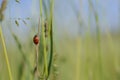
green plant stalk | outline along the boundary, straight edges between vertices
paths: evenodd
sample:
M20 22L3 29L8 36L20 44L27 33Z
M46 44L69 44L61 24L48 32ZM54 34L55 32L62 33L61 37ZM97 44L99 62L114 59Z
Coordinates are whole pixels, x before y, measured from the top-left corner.
M86 79L89 80L89 76L90 64L90 60L89 62L90 55L89 57L90 53L89 47L90 45L90 36L89 32L90 31L86 32L86 36L85 45L86 50L85 48L86 52L86 66L85 64L86 68L85 71L86 69L86 75L87 75Z
M115 70L119 69L119 64L118 66L119 62L119 59L117 55L117 49L116 49L114 44L113 41L113 40L108 28L107 29L106 33L107 32L106 36L107 35L109 46L110 51L112 52L112 56L115 68ZM117 76L113 79L115 80Z
M45 31L44 26L42 14L42 0L40 0L40 14L42 27L42 36L44 49L44 61L45 73L45 77L49 76L48 75L48 69L47 58L46 45L45 36L44 29Z
M115 68L115 70L119 69L119 58L117 54L117 50L113 41L113 39L108 26L110 25L108 23L106 27L106 33L108 41L109 48L112 53L113 60ZM106 22L107 23L107 22L106 19L103 19L105 23ZM120 16L119 14L119 18L120 20ZM119 0L118 4L120 2ZM106 15L107 14L103 15L106 16ZM119 9L120 11L120 6ZM114 78L115 79L118 77ZM117 76L117 75L116 74L116 76Z
M48 77L49 77L52 64L53 54L53 14L54 4L54 0L50 0L50 18L49 29L50 43L51 47L50 45L51 48L50 53L50 58L48 68Z
M95 11L94 16L95 14L96 27L97 27L96 30L97 36L97 40L98 54L98 59L100 66L99 64L100 67L99 68L100 76L100 80L103 80L103 75L102 62L102 58L101 45L101 34L100 30L99 21L98 15Z
M2 30L2 26L0 26L0 34L2 42L4 53L5 58L6 62L9 75L9 79L12 80L13 80L12 75L11 69L8 57L7 52L6 46L3 34Z
M91 14L90 16L91 9L91 8L90 4L88 8L90 8L89 11L88 24L88 26L86 32L86 42L85 40L86 44L85 47L86 45L86 60L87 58L86 63L86 70L87 78L86 76L87 80L89 80L89 74L90 64L88 60L89 60L90 56L89 57L90 53L89 47L90 45L91 39L90 26L91 28L90 23L90 18Z
M77 47L77 51L76 49L77 53L76 59L77 57L76 62L77 62L76 65L76 80L80 80L80 61L81 63L80 59L81 49L81 45L82 45L80 37L79 37L76 42L77 44L76 43Z
M43 7L46 18L48 21L48 15L47 4L46 6L45 1L43 1Z
M98 17L97 13L93 14L95 15L96 24L96 28L97 38L97 42L98 54L98 59L100 66L99 64L100 68L99 66L100 77L100 80L103 80L103 76L102 72L103 74L102 69L102 61L101 48L101 38L100 29Z
M101 80L103 80L102 69L102 61L101 48L101 43L100 39L101 39L100 35L100 31L98 27L97 30L97 41L98 53L98 58L100 66L99 64L100 68L99 69L100 72Z
M100 65L99 65L100 79L101 80L103 80L103 76L102 72L103 74L102 67L102 61L101 48L101 38L100 29L99 22L98 15L95 9L94 8L91 0L88 0L90 5L91 5L91 8L95 17L96 25L96 29L97 37L97 41L98 55L98 60Z

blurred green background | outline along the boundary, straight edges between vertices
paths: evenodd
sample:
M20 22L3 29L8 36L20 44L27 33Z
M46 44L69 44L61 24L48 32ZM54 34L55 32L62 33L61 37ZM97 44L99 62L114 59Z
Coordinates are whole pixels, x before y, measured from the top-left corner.
M120 80L120 44L120 1L118 0L54 0L54 10L53 17L54 15L53 24L54 47L54 53L56 54L55 58L57 59L53 60L53 64L55 64L52 68L51 76L50 80ZM33 43L33 37L37 32L39 21L39 6L39 0L18 0L18 3L14 0L8 0L7 8L4 12L4 20L1 24L7 48L8 55L11 68L13 77L14 80L32 80L32 76L31 72L33 71L29 70L34 68L35 52L35 46ZM2 43L0 37L0 80L9 80L7 68L3 51ZM50 1L48 0L43 0L43 11L44 21L46 18L46 13L49 14L49 6ZM42 42L41 40L40 53L40 60L38 61L42 62L41 60L43 56L42 55ZM52 78L55 74L56 78ZM0 0L0 5L2 2L2 0ZM55 65L55 69L54 71L54 67Z

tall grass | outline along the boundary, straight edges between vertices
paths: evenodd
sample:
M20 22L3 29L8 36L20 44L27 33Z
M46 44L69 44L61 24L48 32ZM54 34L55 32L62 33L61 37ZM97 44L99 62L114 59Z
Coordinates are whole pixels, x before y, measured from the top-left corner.
M76 58L76 79L74 80L80 80L80 76L81 72L80 74L81 64L80 66L81 60L81 51L82 53L81 49L82 43L80 38L78 38L76 42L76 49L77 47L76 51L76 55L77 53Z
M12 80L13 80L12 75L12 73L9 61L8 56L8 55L5 42L2 30L2 26L0 26L0 34L2 41L2 42L4 53L6 63L9 75L9 79Z
M99 75L100 75L99 79L102 80L103 80L103 76L102 67L102 60L101 47L101 35L99 23L99 17L96 10L95 9L91 0L89 0L89 4L91 7L95 18L96 24L96 32L97 36L96 34L97 38L97 43L98 55L99 69L99 73L100 71Z
M47 41L45 37L45 34L44 29L45 31L44 23L43 18L44 20L43 15L43 9L42 11L43 7L43 2L44 1L40 0L40 15L41 19L42 31L42 40L43 38L42 42L43 40L44 52L44 65L45 69L44 67L45 71L45 75L44 75L46 79L48 79L50 74L52 64L53 54L53 14L54 4L54 0L50 0L50 13L49 18L46 12L46 15L48 23L48 38L51 38L49 39L50 41L50 47L49 45L50 51L50 56L49 60L47 59L48 55L46 50L47 44L47 42L45 41ZM47 10L44 11L47 12Z
M51 66L52 66L53 52L53 20L54 16L53 18L54 8L54 0L50 0L50 15L49 28L50 42L50 46L51 44L50 49L51 47L50 54L50 59L48 67L48 77L50 74Z
M38 34L40 34L40 46L35 45L36 57L36 63L40 64L41 65L37 66L39 68L40 76L34 77L34 79L33 78L34 74L31 73L33 73L34 65L34 61L32 65L33 58L33 54L32 53L32 59L29 55L26 50L31 51L34 50L34 46L33 48L31 37L30 40L30 44L31 44L28 48L30 49L25 49L26 51L22 51L24 50L17 35L15 35L11 29L11 33L14 40L14 43L16 43L18 48L18 52L20 52L22 56L20 63L14 63L19 66L14 70L18 69L18 75L17 77L15 76L18 80L29 80L27 79L35 80L86 80L118 80L120 79L119 64L119 44L118 46L119 41L113 36L109 29L106 29L106 35L105 33L102 37L102 33L100 29L99 16L97 11L93 4L92 0L88 0L88 7L89 13L88 18L89 16L87 27L84 27L86 24L83 23L85 23L81 13L78 11L76 7L71 4L73 10L79 23L79 29L84 28L85 30L85 36L83 33L82 37L80 32L78 37L74 37L74 38L65 34L61 37L61 36L57 39L55 39L54 32L54 4L54 0L49 0L47 6L44 0L39 0L40 10L40 22L39 20L40 25L38 27ZM14 76L13 77L8 56L3 32L2 31L2 26L0 26L0 35L2 43L3 49L7 66L7 70L9 75L10 80L13 80ZM91 29L91 14L93 19L93 17L94 17L96 29L96 35L92 34ZM45 37L46 32L45 34L44 29L45 31L44 22L46 20L48 24L48 35L49 36ZM59 55L59 57L55 58L54 52L55 48L57 51L56 51ZM56 67L57 65L52 63L57 59L59 67ZM57 69L59 68L60 72L58 76ZM54 41L57 40L59 41L56 41L56 46L54 46ZM52 77L56 77L56 74L58 78L54 78ZM39 57L38 57L38 53L41 56ZM48 47L48 50L46 50L46 47ZM79 6L82 7L79 9L83 8L83 6ZM15 65L13 64L12 64L13 67ZM17 28L20 28L20 24L19 27ZM14 53L17 55L19 54ZM2 71L5 73L7 72ZM79 4L82 5L82 3ZM12 26L12 25L13 24L9 25ZM116 37L119 38L119 36ZM2 79L1 76L0 79ZM9 48L12 49L14 48ZM39 58L39 62L38 59L38 58ZM57 45L57 49L56 48ZM31 49L32 46L32 50Z
M48 70L47 65L48 67L47 62L47 58L46 45L45 36L44 29L45 31L43 18L43 13L41 12L43 12L42 8L43 10L42 5L42 0L40 0L40 15L41 19L42 31L42 35L43 43L44 49L43 47L44 51L43 49L44 53L43 51L44 55L44 63L45 71L45 76L44 74L45 78L48 76Z

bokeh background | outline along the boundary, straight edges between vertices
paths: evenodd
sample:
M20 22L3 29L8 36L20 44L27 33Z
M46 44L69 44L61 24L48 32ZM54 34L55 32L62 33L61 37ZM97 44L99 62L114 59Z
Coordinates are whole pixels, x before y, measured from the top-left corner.
M120 80L120 45L120 1L118 0L54 0L54 12L53 25L54 47L54 51L57 55L56 63L57 67L56 73L57 75L57 79L55 80ZM14 0L8 0L7 8L4 12L5 18L3 22L1 24L3 28L3 32L7 48L7 50L11 67L14 80L30 80L31 75L28 70L28 65L23 68L20 66L24 64L24 56L28 59L31 64L30 65L33 69L34 65L34 59L35 47L32 41L33 37L37 32L39 21L40 15L39 0L18 0L18 3ZM3 52L3 46L2 48L1 37L0 39L0 80L9 80L7 69ZM43 0L43 12L44 19L45 21L46 17L45 15L47 11L48 15L50 10L49 11L50 1L48 0ZM0 0L0 5L2 2L2 0ZM19 72L23 69L22 73Z

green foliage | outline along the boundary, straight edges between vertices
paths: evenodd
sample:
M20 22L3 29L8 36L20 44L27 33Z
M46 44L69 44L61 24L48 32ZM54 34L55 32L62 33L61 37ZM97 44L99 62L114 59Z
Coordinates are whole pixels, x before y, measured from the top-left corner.
M91 31L91 15L89 15L89 17L88 26L86 27L85 34L84 36L79 35L79 36L73 38L71 35L69 37L65 32L63 36L57 37L53 35L55 35L54 31L55 27L54 22L54 0L50 0L46 3L44 0L40 0L40 19L38 27L38 32L40 40L40 42L37 46L33 44L33 40L32 36L36 34L35 32L30 32L34 30L29 31L29 36L25 36L28 38L23 37L20 39L18 35L14 33L15 32L11 30L11 34L12 38L11 42L13 41L16 46L10 45L10 47L6 47L13 43L10 43L6 43L4 39L2 27L0 25L0 42L2 44L2 48L1 49L1 44L0 45L0 56L4 57L1 54L4 53L5 58L1 59L0 60L0 80L6 80L8 76L10 80L16 79L19 80L119 80L120 78L120 65L119 61L120 53L119 47L120 39L119 34L112 34L108 28L106 29L106 33L102 34L100 27L99 18L99 16L93 5L92 0L88 0L89 7L89 14L93 13L93 16L96 24L96 35L94 36ZM77 19L79 23L79 26L84 26L85 25L80 13L71 3L72 7L72 8L76 14ZM37 57L38 57L38 66L37 64L38 70L37 77L35 76L34 71L36 68L36 61L35 61ZM46 33L45 28L45 19L47 24L48 29L47 38L45 35ZM2 70L1 67L2 63L4 66L4 62L6 62L6 66L5 69L7 70ZM19 24L17 20L14 20L15 25L20 26L20 22ZM27 22L22 19L17 19L22 21L26 26ZM0 18L2 22L2 17L3 13L0 13ZM27 18L24 20L30 20L33 22L31 18ZM35 28L35 23L30 24ZM20 0L16 0L17 3L20 3ZM16 76L12 75L12 73L18 75ZM4 36L7 37L11 37L8 35ZM4 29L5 33L8 31ZM34 54L38 53L38 56L37 56ZM20 40L22 40L26 41L22 43L23 42ZM5 75L6 74L8 74L9 72L9 76ZM5 6L3 6L3 9L5 9ZM17 27L16 29L18 29L21 27ZM12 55L8 56L8 53ZM16 58L20 57L20 60ZM3 53L2 50L3 48ZM9 57L10 59L7 58ZM12 65L11 67L9 66Z

